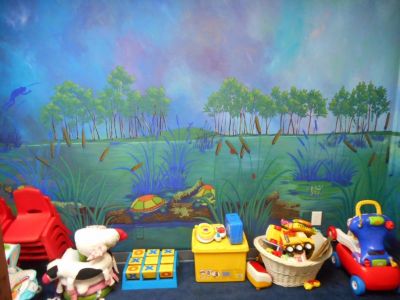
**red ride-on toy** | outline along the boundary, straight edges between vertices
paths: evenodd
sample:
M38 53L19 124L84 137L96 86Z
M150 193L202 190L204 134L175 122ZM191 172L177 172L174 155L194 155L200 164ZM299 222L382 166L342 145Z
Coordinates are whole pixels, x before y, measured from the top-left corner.
M333 240L338 242L336 249L333 253L331 259L333 264L337 267L343 267L351 276L350 282L352 290L356 295L360 295L364 294L366 290L377 291L397 290L400 294L400 269L398 265L386 251L384 245L384 241L388 233L395 227L393 222L386 216L382 214L381 208L378 202L373 200L362 200L357 203L356 208L356 216L348 220L348 232L347 234L338 228L331 226L328 229L328 236ZM361 214L361 206L370 204L376 207L376 213L370 214Z

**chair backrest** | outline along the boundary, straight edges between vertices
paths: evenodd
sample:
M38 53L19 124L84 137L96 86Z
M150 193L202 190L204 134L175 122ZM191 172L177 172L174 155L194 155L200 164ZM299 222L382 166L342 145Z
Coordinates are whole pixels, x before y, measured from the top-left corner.
M40 190L33 187L25 187L21 189L15 190L13 194L18 214L42 213L48 213L53 216L53 212L49 198L43 195Z
M14 218L14 217L11 210L8 206L6 202L3 198L0 197L0 224L4 224L2 223L8 220L13 220Z

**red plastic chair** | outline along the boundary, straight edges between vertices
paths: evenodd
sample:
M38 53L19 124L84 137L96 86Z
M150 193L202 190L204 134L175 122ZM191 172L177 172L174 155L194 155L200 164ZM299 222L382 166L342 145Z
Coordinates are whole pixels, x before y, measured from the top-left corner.
M3 235L11 224L15 217L14 216L12 213L11 209L7 206L6 201L2 198L0 196L0 221L1 229L3 233Z
M69 237L70 232L63 223L57 211L50 201L49 197L43 195L38 189L31 187L26 187L22 189L14 191L14 199L18 214L7 230L4 236L4 241L8 243L17 243L21 245L21 249L20 260L53 260L62 256L66 249L73 245Z

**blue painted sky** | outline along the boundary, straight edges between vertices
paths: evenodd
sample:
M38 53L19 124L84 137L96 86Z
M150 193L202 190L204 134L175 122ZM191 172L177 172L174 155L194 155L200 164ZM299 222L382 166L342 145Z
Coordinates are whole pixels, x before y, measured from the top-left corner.
M183 124L193 121L195 125L201 126L207 117L201 111L210 94L218 89L225 77L233 76L251 88L258 88L266 92L276 85L286 89L293 85L302 88L317 88L329 99L343 85L351 90L360 80L371 81L387 88L389 97L394 102L396 95L399 66L400 40L400 1L394 1L210 1L151 1L3 1L0 5L0 90L1 102L5 101L15 88L37 82L32 88L32 93L19 99L20 105L9 112L20 120L25 139L30 136L43 136L43 130L38 119L38 113L42 105L47 103L54 92L54 87L66 80L71 80L83 86L99 91L105 86L107 76L118 64L123 66L137 78L134 87L141 91L150 86L164 86L167 94L172 100L170 115L172 121L178 113ZM329 118L320 125L327 130L332 130Z

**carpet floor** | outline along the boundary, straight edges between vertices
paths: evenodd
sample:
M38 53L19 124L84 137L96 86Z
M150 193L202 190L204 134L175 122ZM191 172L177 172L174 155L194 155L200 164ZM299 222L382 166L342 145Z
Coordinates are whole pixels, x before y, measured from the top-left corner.
M364 295L360 297L354 295L350 287L349 276L343 269L336 269L328 260L323 266L320 271L317 278L321 281L321 287L308 291L302 287L290 288L286 288L276 285L260 290L256 290L248 280L241 282L217 283L197 283L195 280L194 263L190 262L180 263L177 270L178 288L174 289L162 289L123 291L120 284L105 298L108 300L124 300L134 299L153 300L151 299L161 300L166 299L170 300L183 299L189 299L220 300L227 299L231 300L240 299L268 299L291 300L306 299L341 300L350 299L375 300L395 299L399 300L400 296L395 291L385 292L368 292ZM34 298L40 300L54 297L54 283L43 287L43 291ZM38 278L40 278L46 268L44 264L21 266L24 268L35 268L38 272ZM118 265L122 271L123 265Z

